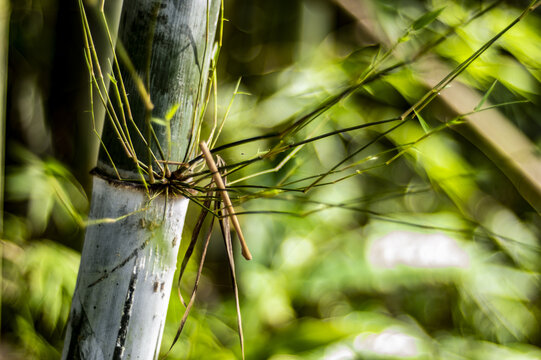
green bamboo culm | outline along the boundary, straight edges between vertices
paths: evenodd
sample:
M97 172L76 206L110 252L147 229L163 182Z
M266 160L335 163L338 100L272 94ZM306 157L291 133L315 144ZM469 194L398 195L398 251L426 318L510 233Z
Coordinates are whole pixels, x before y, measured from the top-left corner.
M80 5L85 37L85 57L89 68L92 90L105 108L105 120L97 166L99 176L94 177L90 212L76 285L67 327L62 359L140 359L149 360L158 358L184 221L189 202L188 198L167 193L166 187L157 187L157 191L150 191L148 186L131 186L128 180L133 180L137 185L151 183L169 176L168 160L181 161L192 156L198 143L200 108L204 101L205 87L221 0L125 0L120 17L116 55L109 59L113 71L104 73L82 1ZM108 39L112 47L114 29L107 29L103 10L101 10ZM111 80L108 92L106 80Z
M119 59L120 76L116 74L110 93L114 86L120 93L117 101L113 100L117 122L111 119L105 123L102 136L103 146L99 156L98 169L115 178L114 166L118 169L121 176L129 179L139 176L141 168L151 182L154 176L165 176L168 172L166 161L186 161L198 143L195 138L199 125L199 109L203 101L210 59L220 2L215 0L181 1L159 1L125 0L120 22L117 55ZM174 108L178 109L165 126L167 116ZM130 106L122 101L125 93Z

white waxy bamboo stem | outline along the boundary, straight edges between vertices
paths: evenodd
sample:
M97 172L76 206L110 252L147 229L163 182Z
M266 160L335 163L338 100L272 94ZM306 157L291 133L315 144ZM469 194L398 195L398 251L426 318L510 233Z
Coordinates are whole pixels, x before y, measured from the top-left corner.
M75 293L73 298L62 359L157 359L164 327L184 220L189 200L185 198L160 196L152 200L150 204L146 193L137 187L123 185L95 177L94 180L90 220L98 223L87 228Z

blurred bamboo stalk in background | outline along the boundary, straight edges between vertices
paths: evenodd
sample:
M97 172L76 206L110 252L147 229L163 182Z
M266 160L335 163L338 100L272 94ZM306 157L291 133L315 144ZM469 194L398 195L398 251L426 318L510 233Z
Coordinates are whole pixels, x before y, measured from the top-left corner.
M4 189L5 185L4 183L5 146L6 112L7 77L7 64L9 44L9 30L10 8L10 4L9 0L0 0L0 239L3 239L3 225ZM0 278L2 280L2 275L3 244L0 247ZM0 280L0 305L2 302L2 285ZM2 318L1 307L0 308L0 323Z
M51 74L52 79L62 79L62 81L52 81L48 102L48 116L51 127L52 141L55 157L67 164L90 198L92 186L90 170L95 166L99 148L99 140L93 135L94 127L101 132L105 115L105 109L96 92L90 93L87 65L83 56L83 31L77 1L69 1L59 7L55 39L55 57ZM88 19L89 25L93 30L92 34L96 52L100 54L99 65L105 74L111 73L112 57L112 50L98 1L86 0L83 3ZM112 39L116 41L118 24L123 1L105 1L103 10ZM105 87L109 86L110 79L107 75L104 79ZM95 125L89 115L90 110L94 113ZM82 242L76 246L82 248Z
M7 83L7 63L8 57L10 6L9 0L0 0L0 235L3 235L3 224L4 184L5 139L6 119L6 105Z

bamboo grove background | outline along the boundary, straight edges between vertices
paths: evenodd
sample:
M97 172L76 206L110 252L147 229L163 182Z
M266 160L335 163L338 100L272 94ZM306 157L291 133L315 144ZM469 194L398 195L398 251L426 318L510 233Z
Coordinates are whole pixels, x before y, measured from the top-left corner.
M229 165L262 158L228 176L230 191L254 259L236 261L247 358L272 360L397 358L420 359L537 359L541 357L539 278L540 192L539 180L541 45L541 15L537 7L486 49L451 82L433 92L433 100L425 106L412 108L412 118L401 126L382 120L399 118L449 74L535 3L526 1L419 1L349 0L261 1L225 0L223 43L207 108L203 135L226 118L217 146L254 137L268 137L224 150L219 154ZM8 35L0 41L9 44L5 136L5 187L3 220L0 358L58 359L77 272L92 169L97 145L89 115L88 82L80 13L76 2L12 0ZM230 284L226 251L216 231L210 246L196 302L180 339L168 356L172 359L232 359L240 357L233 291ZM184 310L177 297L172 295L163 349L169 349ZM311 112L319 114L287 137L272 136ZM186 247L199 209L193 204L181 246ZM183 291L189 291L199 264L190 262ZM280 140L285 151L267 156ZM354 85L359 78L368 80L360 86Z

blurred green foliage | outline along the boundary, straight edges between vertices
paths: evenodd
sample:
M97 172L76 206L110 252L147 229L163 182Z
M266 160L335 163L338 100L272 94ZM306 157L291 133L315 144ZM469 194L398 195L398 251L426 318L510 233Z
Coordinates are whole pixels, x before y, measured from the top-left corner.
M508 179L498 164L450 126L440 125L458 116L441 110L439 98L414 120L382 136L393 124L383 124L329 137L302 146L281 169L234 184L237 211L258 212L240 217L254 260L237 262L247 358L281 360L308 359L539 359L541 355L541 305L539 297L540 217ZM218 67L218 118L224 116L239 76L243 78L219 142L224 143L277 131L286 119L304 115L360 77L389 48L398 44L382 67L408 62L371 82L331 108L286 142L291 143L359 124L397 117L428 91L423 59L409 63L424 46L442 38L426 55L451 68L459 64L515 18L528 2L502 1L478 18L470 18L492 3L481 1L371 1L281 0L271 1L225 0L225 38ZM69 158L50 131L56 121L47 101L50 81L69 81L50 78L58 5L57 1L13 1L10 47L6 184L6 200L2 246L2 336L0 355L31 359L58 358L78 265L77 242L88 203L78 182L87 184L87 179L71 175L78 159L64 167L57 159ZM486 93L491 104L529 100L497 109L535 144L540 144L541 15L537 9L502 37L457 79L477 90L480 101ZM216 230L198 294L198 300L180 340L168 357L172 359L234 359L240 357L234 302L224 245ZM272 139L230 149L221 155L229 164L246 160L273 147ZM171 300L162 348L168 350L184 310L174 294ZM303 193L314 175L322 174L357 149L374 140L372 144L324 180L325 185ZM229 176L229 182L278 166L288 155L282 153ZM191 263L182 290L188 292L195 276L196 263ZM185 248L198 211L195 205L183 236ZM360 25L354 8L359 5L367 21ZM270 186L262 191L249 186Z

